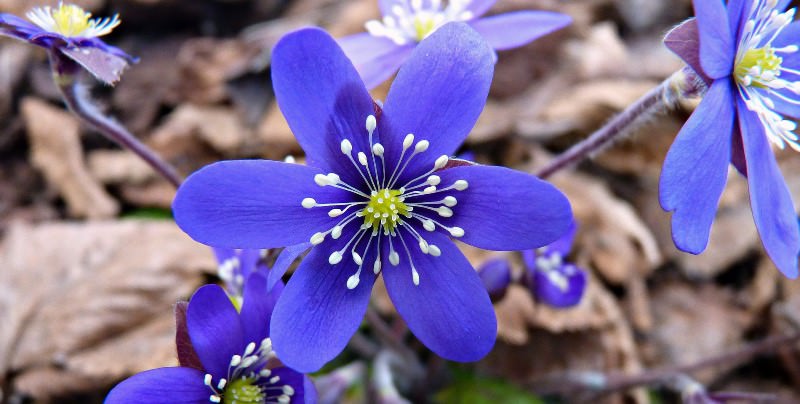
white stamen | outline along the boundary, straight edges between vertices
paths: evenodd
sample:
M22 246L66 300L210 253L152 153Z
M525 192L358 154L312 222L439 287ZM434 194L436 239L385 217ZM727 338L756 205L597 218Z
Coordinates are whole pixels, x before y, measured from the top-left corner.
M412 280L415 286L418 286L420 281L418 272L417 272L416 268L412 266L411 271L412 269Z
M343 256L341 252L337 251L334 251L334 252L330 254L328 261L330 265L335 265L342 261Z
M448 163L449 159L448 155L443 155L436 159L434 166L434 170L437 170L442 168Z
M363 264L363 260L362 258L357 252L353 251L352 252L352 256L353 260L357 265L361 265Z
M372 150L374 155L379 156L383 156L385 151L383 146L379 143L377 143L373 145Z
M316 203L315 199L307 197L308 198L304 198L301 203L304 208L309 209L315 207L317 203Z
M423 228L428 231L432 233L435 229L435 225L433 221L429 220L425 220L421 223L423 223Z
M445 206L441 206L435 210L437 211L437 212L440 216L448 218L453 216L453 211L447 207Z
M333 209L328 212L329 217L333 218L336 217L340 216L344 211L340 209Z
M368 161L366 156L364 152L358 152L358 157L359 163L366 167L368 165Z
M415 146L415 152L417 153L421 153L427 150L430 144L428 140L420 140Z
M225 388L227 381L227 380L223 378L218 382L217 387L220 391L221 390Z
M450 234L454 237L461 237L465 234L463 229L459 227L452 227L448 229Z
M451 196L448 196L444 198L442 202L447 206L449 207L453 207L456 206L457 202L457 200L455 197Z
M221 399L219 396L215 395L211 395L209 398L209 401L215 403L221 403Z
M463 191L467 189L468 187L468 182L465 180L457 180L454 184L453 186L456 190L461 191Z
M399 263L399 256L396 251L392 250L391 252L390 250L389 259L390 263L394 266L397 266Z
M430 185L435 186L440 184L441 180L442 179L438 176L436 175L432 175L428 177L426 182Z
M351 290L356 288L360 282L360 278L359 278L358 274L353 274L355 275L350 276L347 281L347 288Z
M310 242L314 245L317 245L323 242L326 236L323 232L318 232L311 236Z
M441 255L441 251L438 247L438 246L431 244L430 243L428 247L429 249L429 253L431 256L438 257Z
M336 226L334 226L331 231L331 235L333 239L337 239L341 236L343 228L342 226L338 225Z
M366 120L366 130L370 133L372 133L375 129L377 124L376 119L374 115L368 115L367 119Z
M236 367L240 365L242 360L241 356L237 355L234 355L231 360L229 366L232 367Z
M340 148L342 153L346 155L351 155L352 149L352 145L350 141L346 139L345 139L341 141L341 143Z
M212 375L210 374L205 374L204 379L204 385L209 386L211 386L212 380Z
M415 135L408 133L404 139L403 144L403 150L407 150L412 144L414 140L414 136Z
M381 268L381 262L379 258L376 258L376 259L373 266L373 273L377 275L380 272Z

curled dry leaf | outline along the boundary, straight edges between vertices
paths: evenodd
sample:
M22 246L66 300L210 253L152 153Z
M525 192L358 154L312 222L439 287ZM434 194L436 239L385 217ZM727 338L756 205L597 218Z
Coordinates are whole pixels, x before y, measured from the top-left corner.
M175 363L174 324L171 308L178 299L185 299L203 282L204 274L215 270L216 264L210 249L191 240L171 222L131 221L81 223L54 223L35 226L16 224L9 231L0 254L4 266L0 274L0 318L4 319L0 332L0 381L8 379L17 393L44 399L57 394L71 393L101 388L134 372Z
M56 188L65 200L70 216L95 219L109 218L116 215L119 210L117 202L111 198L91 175L85 165L79 135L79 126L77 120L65 111L51 106L43 101L28 97L22 101L22 111L31 145L31 158L33 165L39 169L52 187Z

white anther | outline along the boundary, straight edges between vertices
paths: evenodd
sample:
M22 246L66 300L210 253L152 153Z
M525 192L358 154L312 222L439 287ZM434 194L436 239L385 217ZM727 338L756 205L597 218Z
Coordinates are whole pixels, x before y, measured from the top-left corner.
M310 242L314 245L317 245L323 242L326 236L323 232L318 232L311 236Z
M421 251L426 254L429 252L429 246L427 242L425 240L421 239L419 241L419 246Z
M369 115L366 119L366 130L371 133L375 130L376 126L376 119L374 115Z
M330 184L334 185L339 183L340 181L340 176L335 173L329 173L328 175L327 173L327 178L330 183Z
M779 122L779 124L780 128L786 131L793 131L797 128L797 124L795 122L787 120L783 120Z
M323 186L330 185L329 181L327 176L323 174L316 174L314 177L315 183L320 186Z
M289 404L291 399L287 396L285 395L281 395L280 397L279 395L278 402L281 404Z
M789 45L784 47L783 46L782 52L788 53L792 53L797 52L800 47L799 47L796 45Z
M456 190L461 191L466 190L468 187L468 182L465 180L457 180L454 184L453 186Z
M309 209L315 207L317 203L314 198L304 198L301 203L304 208Z
M449 208L445 206L441 206L436 209L436 210L439 215L443 217L448 218L453 216L453 211Z
M422 222L423 224L423 228L428 231L431 232L435 230L435 223L431 220L427 219Z
M430 185L435 186L440 184L441 180L442 179L438 176L436 175L432 175L428 177L426 182Z
M342 153L349 156L350 155L352 150L352 146L351 142L347 139L343 139L340 146Z
M236 367L240 364L242 360L241 356L237 355L234 355L231 360L229 366L232 367Z
M337 239L341 236L343 227L339 225L336 226L335 225L331 231L331 235L333 239Z
M296 161L295 157L291 155L286 155L283 161L286 163L292 164L296 163Z
M331 209L328 213L329 217L333 218L336 217L340 216L343 212L343 210L339 209Z
M410 133L405 136L403 143L403 149L405 150L409 148L412 144L414 140L414 135Z
M219 396L215 395L211 395L209 398L209 401L215 403L221 403L221 399Z
M436 187L434 186L430 186L425 188L424 187L423 194L430 194L435 192L436 191Z
M227 381L227 380L223 378L218 382L217 387L220 391L221 390L225 388Z
M280 376L275 375L277 376L272 377L269 381L270 384L274 384L278 382L280 380Z
M210 374L205 374L204 379L204 385L209 386L211 386L212 380L212 375Z
M255 351L256 346L254 342L250 342L246 347L244 354L246 356L250 355L251 354Z
M367 166L368 162L366 155L362 152L358 152L358 159L360 163L364 166Z
M451 236L456 237L462 237L465 233L463 229L459 227L452 227L448 229Z
M392 265L397 266L399 263L399 256L397 252L395 251L390 251L389 258L389 260Z
M443 203L447 206L449 207L453 207L457 204L457 200L455 197L451 196L448 196L443 199Z
M450 158L446 155L442 155L435 161L434 168L436 170L443 168L448 162Z
M284 393L290 396L295 394L295 390L289 385L284 385L282 389Z
M263 369L259 371L259 375L264 378L266 378L270 376L271 374L271 370L269 369Z
M379 156L383 156L384 154L384 147L379 143L377 143L373 145L372 150L374 155Z
M415 146L415 152L417 153L421 153L427 150L430 144L429 141L425 140L420 140Z
M362 266L363 260L362 258L357 252L353 251L352 251L352 257L355 263L360 266L361 264Z
M330 265L335 265L342 261L343 256L341 252L337 251L333 251L335 252L331 253L328 260Z
M418 286L419 284L419 275L416 269L412 266L411 271L412 269L412 280L415 286Z
M429 244L429 254L432 256L437 257L441 255L441 251L438 247L438 246L431 244Z
M373 266L373 273L377 275L380 272L381 268L381 262L379 258L376 258L376 259Z
M350 276L347 281L347 288L351 290L356 288L360 282L360 278L359 278L358 274L353 274L355 275Z

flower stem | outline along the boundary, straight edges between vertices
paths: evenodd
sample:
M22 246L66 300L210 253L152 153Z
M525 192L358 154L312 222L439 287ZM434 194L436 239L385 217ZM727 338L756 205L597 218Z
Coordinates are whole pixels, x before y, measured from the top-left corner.
M67 106L75 115L108 138L136 154L146 162L157 172L177 188L182 181L175 168L158 156L155 152L140 141L124 127L110 118L102 114L90 101L86 95L84 90L77 81L75 71L64 67L65 60L53 61L51 57L51 65L53 69L54 80L60 91L63 99Z
M614 141L631 133L652 115L673 108L681 98L696 96L705 90L705 85L691 68L685 68L672 75L647 93L584 140L574 145L551 161L544 167L534 174L543 179L548 177L561 169L571 166L601 151Z

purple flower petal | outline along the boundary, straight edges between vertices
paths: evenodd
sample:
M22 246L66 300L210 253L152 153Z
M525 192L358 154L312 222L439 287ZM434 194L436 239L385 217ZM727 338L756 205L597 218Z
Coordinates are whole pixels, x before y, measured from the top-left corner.
M367 116L375 113L372 100L356 70L332 37L321 29L309 28L287 34L274 46L272 60L272 78L277 102L296 138L306 153L308 164L323 169L325 173L332 172L339 174L344 181L352 185L364 183L341 151L341 141L346 138L352 143L354 153L370 150L365 124ZM378 139L377 131L374 138Z
M469 186L466 190L452 194L457 200L457 205L453 209L453 218L441 220L445 225L462 227L466 233L458 240L480 248L494 250L520 250L541 247L556 240L566 232L573 220L569 202L561 192L550 184L528 174L502 167L484 166L463 166L437 172L443 184L451 184L458 180L466 180Z
M89 72L96 78L106 84L111 85L119 81L124 70L128 65L128 60L96 47L79 47L75 48L65 48L59 49L62 53L80 65Z
M410 54L414 47L414 43L402 46L397 45L392 41L386 38L372 36L368 33L360 33L341 38L338 40L343 50L357 70L368 89L374 88L388 79L395 73Z
M702 78L708 87L714 81L708 77L703 70L700 61L700 49L699 34L697 26L697 20L693 18L684 22L668 32L664 40L665 46L678 56Z
M511 281L511 269L510 264L506 258L494 258L486 261L478 269L479 276L492 301L500 300L504 296Z
M273 266L270 270L267 279L267 290L271 290L278 283L289 268L297 258L311 247L311 243L304 243L284 248L278 256Z
M572 221L569 227L563 235L553 242L544 247L545 252L548 254L556 253L563 257L567 256L571 251L574 238L577 232L577 226L575 221Z
M735 46L723 0L693 0L696 18L697 17L700 42L700 57L703 70L710 78L715 79L727 76L731 73L735 54Z
M493 52L476 32L463 23L449 23L438 29L415 48L410 58L401 68L388 94L382 116L378 122L386 152L387 167L395 167L401 152L401 144L405 136L410 133L414 134L417 140L427 139L430 143L428 150L412 159L400 183L430 169L436 159L442 155L452 155L473 127L485 104L493 71Z
M42 32L42 29L27 21L14 15L6 13L0 13L0 35L3 35L26 41L32 36Z
M741 132L737 120L734 120L734 124L732 136L731 162L740 174L747 178L747 167L745 158Z
M222 288L216 285L205 285L197 290L190 300L187 310L186 317L187 325L192 344L206 371L216 378L227 377L229 365L233 355L241 355L245 345L243 338L243 332L239 315L229 298Z
M267 390L267 394L279 395L279 389L281 389L287 385L291 386L294 392L291 396L290 404L299 404L308 402L308 396L306 393L306 376L287 367L279 367L271 370L270 379L278 375L279 379L276 383L271 385L272 389ZM315 391L312 388L310 392L313 395ZM270 400L266 402L274 402Z
M473 0L469 2L467 8L466 6L466 11L470 11L473 15L473 18L478 18L484 14L495 4L497 0Z
M506 50L524 45L536 39L569 25L572 21L571 17L560 13L543 11L519 11L492 16L472 21L468 24L474 29L496 50Z
M429 349L446 359L461 362L477 361L486 355L494 345L497 331L497 324L492 304L480 278L463 255L447 237L437 233L431 233L427 238L429 242L438 246L442 252L439 258L418 252L417 248L412 248L413 263L419 274L419 284L415 285L412 280L412 272L407 254L402 253L398 266L386 265L382 270L388 293L398 312L407 323L410 329ZM408 236L406 242L412 246L417 243ZM388 257L388 247L384 247L383 255Z
M110 391L104 402L108 404L129 404L145 402L155 404L170 404L179 403L194 404L207 404L213 392L204 383L204 373L195 369L180 367L166 367L146 371L135 375L121 382Z
M265 338L269 336L269 328L270 320L273 310L281 292L280 287L267 294L267 281L264 275L257 273L252 273L246 280L244 288L242 305L240 315L241 326L243 331L243 339L244 343L255 342L257 346Z
M536 298L544 303L557 308L568 308L576 305L581 301L587 282L586 275L584 271L572 264L564 264L560 268L548 271L538 270L533 270L533 293Z
M746 22L749 9L753 1L743 0L728 0L727 5L727 9L730 31L737 44L741 34L741 30Z
M363 257L364 267L361 272L359 284L353 290L347 288L348 278L356 272L357 266L350 257L349 251L340 263L331 266L328 261L330 253L343 247L353 234L345 232L339 240L329 240L313 248L290 279L274 311L271 326L271 336L277 355L287 366L302 372L316 371L342 351L362 320L368 304L372 286L376 278L372 271L372 264L375 258L374 248Z
M330 187L319 187L314 181L314 175L322 172L312 167L265 160L235 160L215 163L205 167L191 175L180 187L173 203L175 220L182 230L201 243L228 248L272 248L308 242L312 234L321 230L326 230L335 224L323 208L306 209L301 205L303 198L312 197L319 202L344 201L349 197L347 193Z
M714 82L705 97L678 134L667 155L661 174L659 191L661 206L668 211L673 211L672 222L672 236L677 248L697 255L704 250L708 242L710 228L716 213L716 208L727 178L727 168L731 155L731 137L734 119L734 104L731 84L728 79L721 79Z
M318 396L316 387L313 382L311 378L307 376L304 376L303 381L303 388L304 402L308 404L314 404L318 402Z
M781 272L790 279L798 277L798 253L800 253L800 230L791 197L778 166L759 118L745 106L744 101L740 99L738 103L739 121L741 127L747 166L751 206L756 226L765 249L772 260Z

